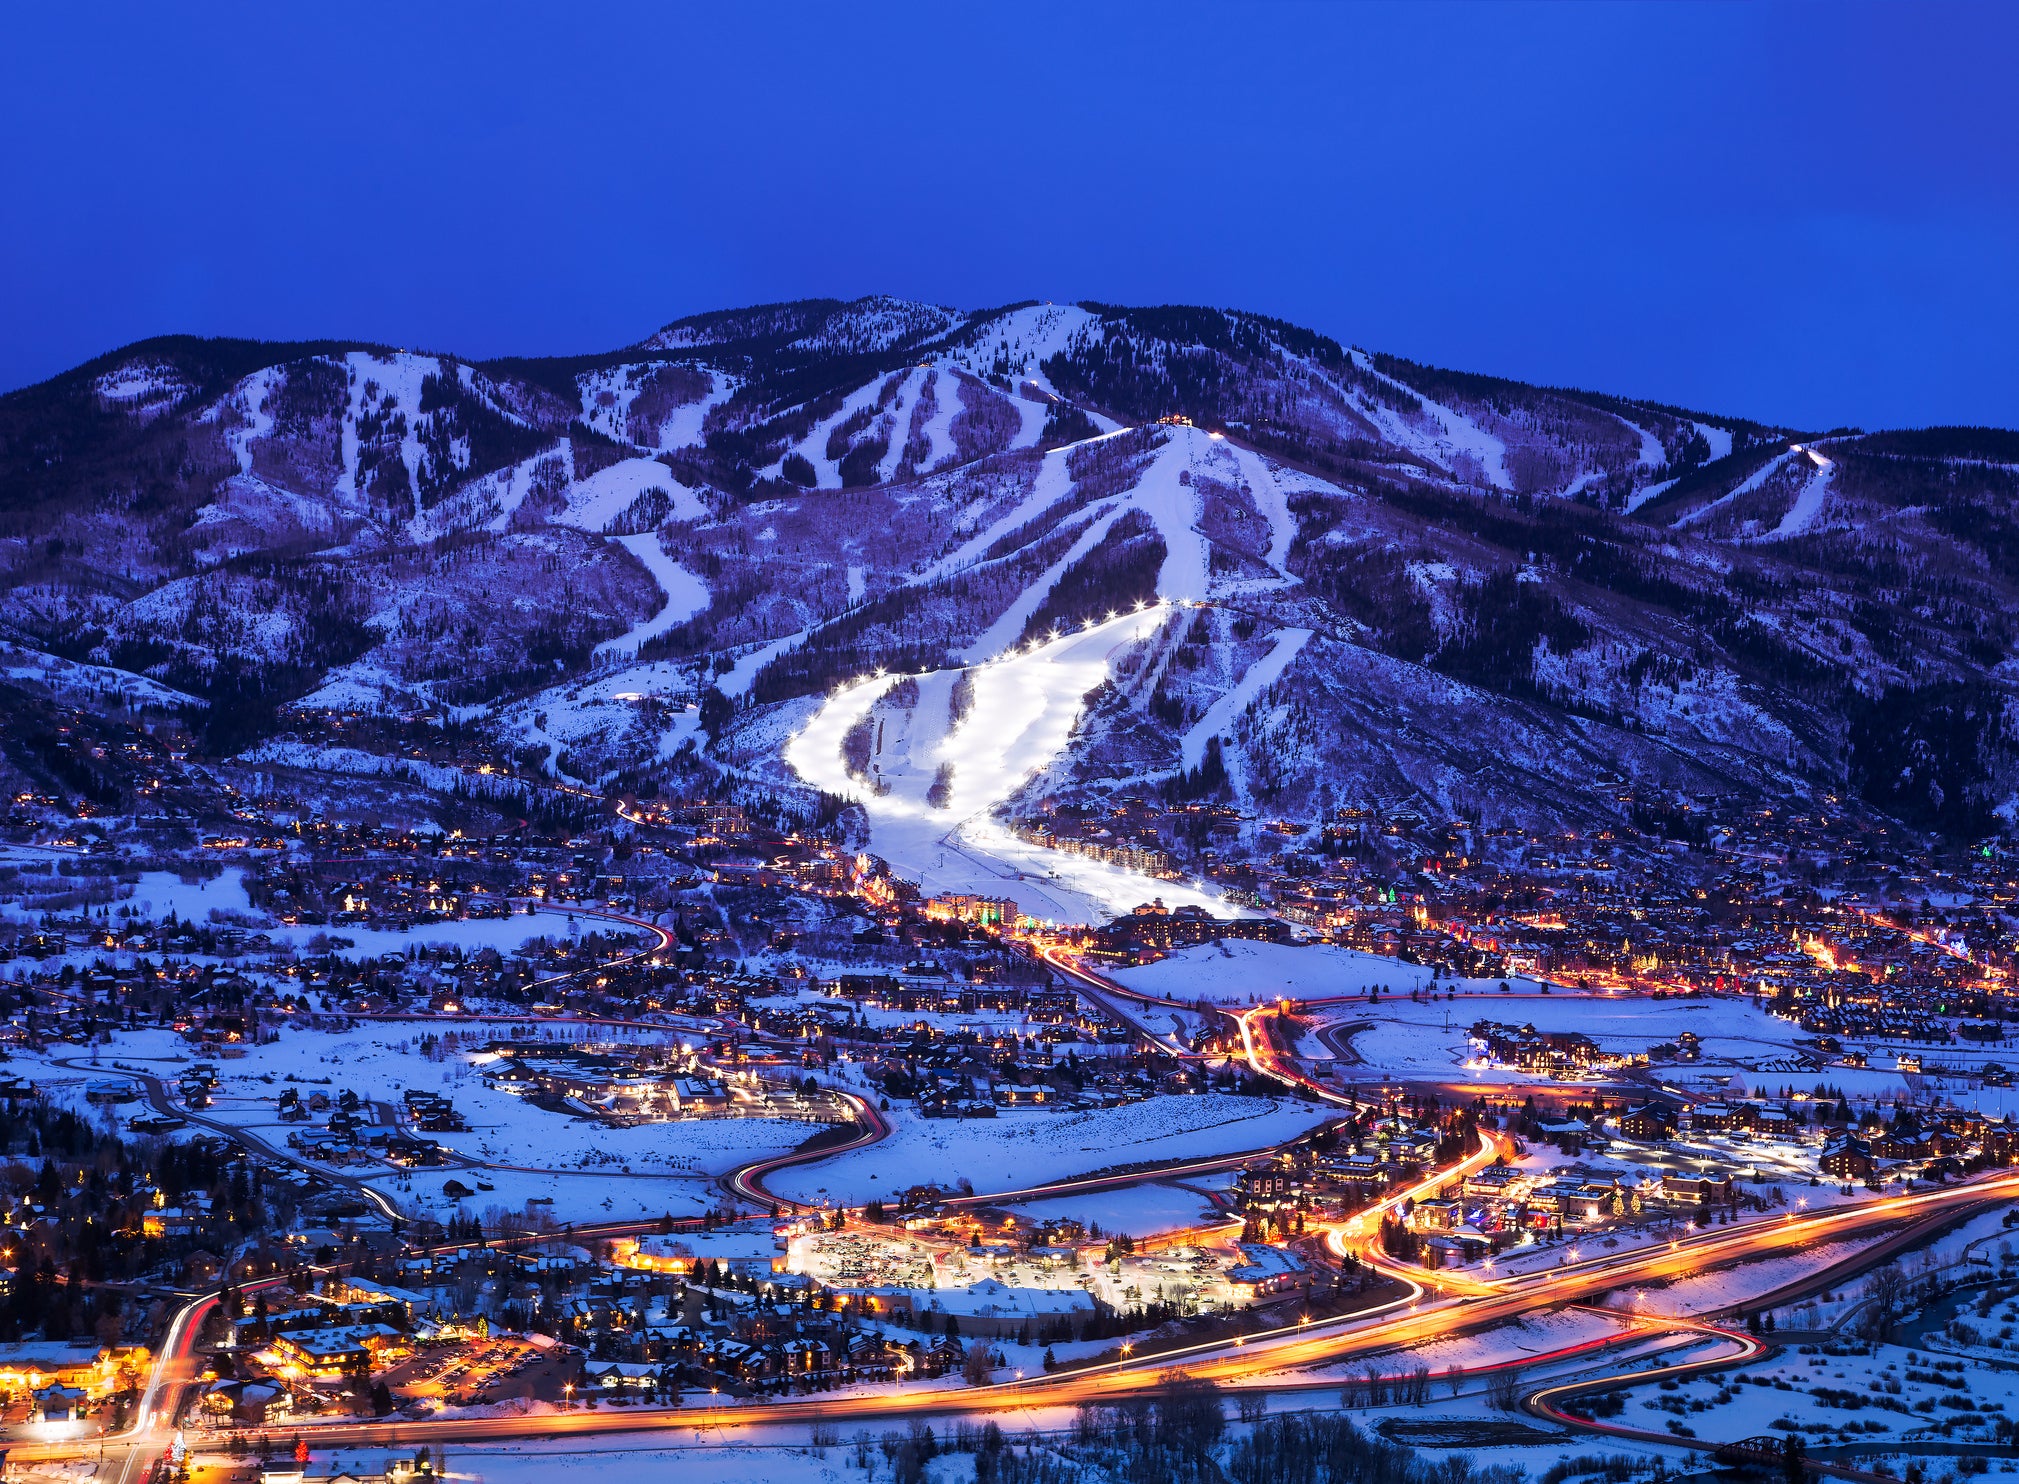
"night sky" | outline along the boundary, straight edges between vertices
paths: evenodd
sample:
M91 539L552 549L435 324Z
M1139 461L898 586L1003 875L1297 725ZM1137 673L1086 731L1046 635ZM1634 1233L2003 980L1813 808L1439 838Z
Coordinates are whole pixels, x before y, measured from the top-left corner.
M358 338L478 356L607 350L688 312L796 297L884 292L972 308L1030 298L1221 304L1276 314L1351 342L1443 365L1635 395L1812 428L2019 421L2019 6L1454 7L1093 5L371 7L14 7L0 22L0 387L18 386L156 332Z

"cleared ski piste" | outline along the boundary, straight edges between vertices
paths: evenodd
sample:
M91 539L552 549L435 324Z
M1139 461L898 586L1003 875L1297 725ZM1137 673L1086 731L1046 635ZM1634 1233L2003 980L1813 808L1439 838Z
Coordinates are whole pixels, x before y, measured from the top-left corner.
M974 691L973 705L959 722L949 725L951 690L960 671L919 674L920 697L903 751L878 760L885 792L848 773L841 751L844 736L904 675L878 674L841 687L785 747L786 761L807 784L860 802L871 824L871 849L929 893L960 892L1012 898L1025 914L1060 922L1099 920L1159 895L1171 906L1191 903L1223 911L1216 894L1022 842L991 817L992 810L1052 764L1063 752L1089 692L1107 678L1116 653L1147 638L1170 616L1170 605L1159 603L968 668ZM952 789L946 808L934 808L926 799L941 764L952 765Z
M782 1197L813 1204L828 1201L857 1204L876 1197L889 1198L914 1185L930 1183L952 1190L965 1180L977 1194L1018 1191L1146 1161L1210 1158L1281 1145L1329 1119L1334 1109L1298 1102L1211 1093L1156 1097L1114 1108L1066 1112L1043 1109L1020 1110L978 1119L924 1119L908 1112L893 1115L888 1139L766 1177L766 1187Z
M657 612L624 634L597 644L595 655L635 655L646 641L663 633L706 608L712 598L704 582L666 554L656 531L619 537L616 541L640 561L657 583L666 599Z

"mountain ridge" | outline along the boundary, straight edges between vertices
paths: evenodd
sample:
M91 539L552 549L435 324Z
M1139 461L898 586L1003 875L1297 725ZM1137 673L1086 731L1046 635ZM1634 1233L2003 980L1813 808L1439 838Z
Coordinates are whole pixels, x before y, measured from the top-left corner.
M209 701L208 747L236 750L356 708L489 732L533 766L608 788L683 769L734 766L791 791L780 737L821 693L871 669L957 671L1143 602L1166 614L1082 706L1041 784L1092 800L1142 789L1198 789L1207 716L1224 770L1206 792L1249 808L1321 811L1371 801L1593 826L1719 797L1774 807L1859 807L1962 838L2009 823L2015 789L2012 647L2019 608L2019 435L1998 429L1798 430L1648 401L1424 366L1241 310L1027 302L973 313L879 296L754 306L677 319L630 346L581 356L471 360L351 342L152 337L0 398L0 626L20 647L134 673ZM604 684L619 653L635 656L645 694L711 705L710 726L649 730L622 704L579 715L566 693Z

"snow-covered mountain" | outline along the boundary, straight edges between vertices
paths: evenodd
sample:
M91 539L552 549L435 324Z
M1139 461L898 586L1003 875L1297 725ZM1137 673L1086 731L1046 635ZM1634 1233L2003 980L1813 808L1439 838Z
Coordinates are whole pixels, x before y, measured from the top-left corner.
M876 297L696 315L602 356L484 362L363 345L155 339L0 400L0 632L24 649L133 673L209 701L208 739L220 750L357 710L485 728L507 752L590 782L636 783L698 749L744 776L856 795L891 828L1038 796L1175 792L1309 818L1348 805L1409 806L1513 823L1645 819L1702 796L1879 808L1923 827L1982 832L2013 794L2013 630L2019 602L2019 433L1974 429L1816 432L1423 366L1256 315L1210 309L1028 304L978 313Z

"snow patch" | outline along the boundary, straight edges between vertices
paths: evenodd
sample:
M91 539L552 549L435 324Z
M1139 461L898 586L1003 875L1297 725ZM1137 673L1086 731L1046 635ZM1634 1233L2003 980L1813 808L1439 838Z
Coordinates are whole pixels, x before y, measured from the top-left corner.
M1420 403L1425 415L1439 428L1435 434L1426 433L1418 422L1383 404L1363 405L1363 411L1379 423L1386 437L1453 474L1459 473L1453 462L1461 456L1477 465L1487 482L1497 489L1510 490L1514 486L1505 464L1505 444L1456 410L1434 401L1403 383L1380 372L1366 353L1356 350L1350 353L1358 368Z
M1733 433L1728 429L1701 422L1696 422L1692 425L1705 440L1710 450L1709 461L1712 462L1730 455L1733 449Z

